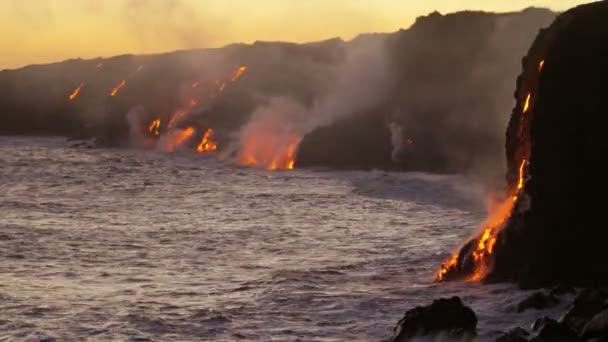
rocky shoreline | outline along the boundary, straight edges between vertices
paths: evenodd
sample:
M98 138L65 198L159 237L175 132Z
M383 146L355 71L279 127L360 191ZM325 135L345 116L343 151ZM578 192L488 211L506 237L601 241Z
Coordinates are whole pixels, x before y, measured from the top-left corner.
M538 318L530 323L529 327L515 327L507 331L497 332L495 342L524 342L528 341L541 342L592 342L608 341L608 288L587 288L577 289L567 286L560 285L550 289L537 290L518 303L516 310L519 313L530 310L538 310ZM428 306L421 306L408 310L403 317L397 324L394 330L394 336L385 342L403 342L421 339L435 341L477 341L477 320L475 312L458 297L436 299ZM570 303L559 319L555 320L544 315L542 311L563 302Z

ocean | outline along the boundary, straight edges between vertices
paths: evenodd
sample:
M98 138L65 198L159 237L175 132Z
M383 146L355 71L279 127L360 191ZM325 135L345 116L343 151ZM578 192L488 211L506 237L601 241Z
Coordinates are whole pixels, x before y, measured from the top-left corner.
M440 264L475 231L485 216L482 186L463 176L375 171L336 171L320 169L298 169L291 171L268 171L222 163L211 155L138 150L76 147L64 138L0 137L0 341L379 341L391 337L393 328L407 309L430 303L434 298L458 295L478 313L480 340L491 339L501 330L531 322L539 313L515 314L514 305L528 293L508 284L484 285L476 283L437 283L433 280ZM544 316L560 312L560 306Z

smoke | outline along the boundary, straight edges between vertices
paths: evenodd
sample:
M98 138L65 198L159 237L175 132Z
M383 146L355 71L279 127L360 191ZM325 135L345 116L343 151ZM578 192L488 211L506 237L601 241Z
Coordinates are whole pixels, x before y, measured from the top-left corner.
M355 40L347 50L346 58L344 63L336 67L334 79L326 93L315 103L309 120L305 125L305 134L319 127L329 125L350 115L361 114L377 107L384 102L392 83L389 72L389 60L386 53L385 40L381 38L377 39L370 39L362 36L359 40Z
M392 84L389 73L384 39L368 39L362 38L351 43L342 62L332 67L329 71L330 78L327 82L326 88L311 101L312 105L307 106L294 97L272 97L263 104L256 108L248 121L244 124L237 137L237 141L226 154L232 155L236 146L239 163L247 163L247 157L253 158L249 161L280 159L302 140L304 136L318 128L352 116L364 113L377 107L385 101L389 89Z
M389 123L389 127L391 134L391 140L392 148L391 159L396 163L400 162L400 156L403 154L404 140L403 128L398 124L394 122Z
M129 127L129 139L130 145L135 147L146 148L150 147L150 142L142 129L144 127L147 125L145 119L147 116L144 106L138 105L130 109L125 116Z

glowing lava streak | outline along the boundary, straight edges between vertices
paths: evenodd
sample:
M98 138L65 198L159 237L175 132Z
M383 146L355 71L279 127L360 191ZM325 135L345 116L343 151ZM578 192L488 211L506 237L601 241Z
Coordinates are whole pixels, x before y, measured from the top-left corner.
M179 146L189 139L193 135L194 131L193 127L188 127L182 130L177 130L171 134L167 140L164 145L165 151L169 152L173 152L177 146Z
M213 152L217 150L217 143L216 143L210 139L212 139L213 132L214 131L210 128L205 131L205 132L200 143L199 144L197 148L197 152L200 153Z
M541 60L539 64L539 72L542 71L543 68L545 63L545 60Z
M82 88L84 87L85 83L83 82L76 88L73 91L69 96L69 101L72 101L77 98Z
M524 159L521 164L519 170L519 176L517 188L518 192L522 190L524 186L524 169L526 165L527 161Z
M126 80L122 80L115 88L113 88L109 95L113 97L116 96L121 89L126 85Z
M240 66L240 67L236 69L233 73L231 77L231 81L234 82L240 78L247 70L248 68L245 66Z
M159 130L161 125L161 121L160 118L156 118L158 119L153 120L149 127L149 132L154 135L157 136L161 135Z
M524 115L528 110L530 105L531 95L533 94L529 93L528 93L524 106L523 111Z
M488 262L488 257L493 253L499 231L509 218L516 202L524 186L526 160L523 160L519 168L519 178L517 184L517 194L503 201L490 211L490 216L481 227L483 232L472 253L475 268L472 274L468 279L470 281L480 281L487 272ZM442 281L449 272L458 266L458 254L454 254L451 258L444 262L437 274L437 280Z

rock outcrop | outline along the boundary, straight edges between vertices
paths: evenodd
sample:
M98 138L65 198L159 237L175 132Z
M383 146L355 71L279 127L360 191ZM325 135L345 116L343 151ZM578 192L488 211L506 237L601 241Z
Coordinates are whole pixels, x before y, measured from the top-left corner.
M392 342L404 342L416 337L441 335L446 337L455 338L472 339L476 334L477 318L473 310L463 304L460 298L456 297L435 300L432 304L424 307L417 307L407 311L405 315L399 322L395 330L395 336Z

